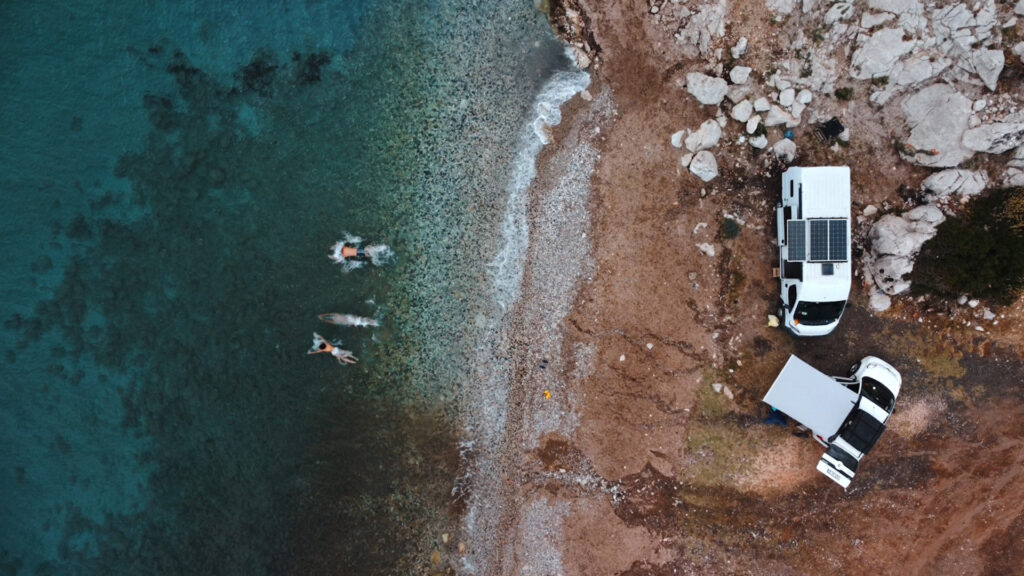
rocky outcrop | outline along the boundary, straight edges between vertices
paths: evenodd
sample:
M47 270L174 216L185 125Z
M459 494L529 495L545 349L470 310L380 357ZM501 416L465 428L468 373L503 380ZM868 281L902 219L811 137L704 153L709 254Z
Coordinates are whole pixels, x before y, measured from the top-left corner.
M851 65L851 76L856 79L870 79L890 76L900 58L911 51L914 46L914 42L903 41L904 30L896 28L885 28L875 33L859 48L854 52Z
M688 150L695 153L703 150L707 150L717 145L722 135L722 130L720 125L715 119L709 119L702 123L698 130L690 133L685 140L685 145Z
M725 33L725 16L727 9L725 0L718 0L694 6L695 4L681 5L677 8L681 26L674 36L682 46L685 55L690 58L694 58L698 56L709 56L713 54L712 44L715 39L723 37Z
M963 145L972 150L994 154L1001 154L1024 144L1024 113L1018 113L1006 117L1003 121L979 126L968 130L963 134L962 141Z
M986 188L988 181L988 176L983 172L958 169L949 169L934 174L925 179L922 184L922 188L930 193L928 198L932 201L945 199L952 195L960 195L962 201L966 201L969 197L976 195Z
M910 281L905 277L913 270L914 260L924 243L935 235L937 226L944 221L945 217L940 209L932 205L923 205L906 212L902 217L889 214L882 217L873 225L869 234L871 245L870 254L867 259L867 272L876 285L887 295L901 294L910 288Z
M706 183L718 176L718 167L716 159L711 152L704 150L695 154L689 165L689 171Z
M729 87L725 79L708 76L704 74L696 72L687 73L687 91L697 99L701 104L708 105L719 105L725 97Z
M944 84L935 84L907 98L903 103L902 107L910 133L902 154L906 160L925 166L940 167L951 167L956 166L973 155L975 151L961 144L961 137L968 128L972 109L972 101L961 94L954 87Z

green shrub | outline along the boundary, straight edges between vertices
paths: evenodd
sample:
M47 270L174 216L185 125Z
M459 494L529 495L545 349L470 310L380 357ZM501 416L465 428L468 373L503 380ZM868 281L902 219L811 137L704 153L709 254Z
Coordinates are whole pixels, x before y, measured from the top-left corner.
M834 91L834 95L838 100L845 101L850 101L853 97L853 87L842 87L838 88Z
M723 239L733 239L740 235L741 227L736 221L727 217L722 219L720 229L721 235Z
M989 298L1001 304L1009 304L1019 296L1024 286L1024 188L994 191L984 196L972 200L963 216L950 218L938 227L935 237L924 244L911 273L911 280L915 293L930 293L952 298L965 293L982 298Z

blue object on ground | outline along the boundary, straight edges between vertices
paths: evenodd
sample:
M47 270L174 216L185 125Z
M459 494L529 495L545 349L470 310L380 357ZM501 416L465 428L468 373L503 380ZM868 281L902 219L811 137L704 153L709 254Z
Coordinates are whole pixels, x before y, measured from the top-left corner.
M787 424L787 419L785 415L781 412L772 407L770 414L763 422L763 423L771 425L777 425L785 427Z
M792 139L793 139L795 133L791 130L785 130L784 133L785 138Z

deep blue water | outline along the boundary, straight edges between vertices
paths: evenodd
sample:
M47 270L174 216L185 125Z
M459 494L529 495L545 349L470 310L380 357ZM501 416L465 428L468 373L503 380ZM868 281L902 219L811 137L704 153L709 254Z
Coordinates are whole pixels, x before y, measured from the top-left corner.
M465 335L490 281L484 266L497 247L504 200L502 193L534 92L564 61L543 17L530 3L418 2L173 2L107 3L81 0L51 5L15 0L0 5L0 300L0 574L422 574L438 533L457 530L459 506L450 496L460 465L456 445L463 434L452 407L470 372ZM344 274L325 257L345 231L393 246L394 263ZM362 362L343 368L325 356L306 356L313 331L343 340ZM315 316L326 311L376 316L383 326L374 331L318 324Z

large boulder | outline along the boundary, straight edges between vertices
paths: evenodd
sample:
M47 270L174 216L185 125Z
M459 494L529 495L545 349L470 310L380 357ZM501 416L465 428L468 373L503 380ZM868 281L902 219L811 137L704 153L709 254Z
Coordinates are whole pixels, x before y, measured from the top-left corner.
M1017 113L1006 118L1001 122L986 124L965 131L962 138L962 144L971 150L996 154L1005 152L1024 144L1024 113Z
M910 148L903 153L906 160L922 165L934 167L951 167L956 166L974 155L974 150L961 143L961 138L967 130L972 112L972 101L947 84L934 84L903 100L902 107L910 133L906 143Z
M706 183L718 176L718 169L717 162L712 153L706 150L704 150L695 154L689 166L689 171Z
M718 0L695 6L691 3L681 22L681 27L675 36L678 41L682 46L684 54L689 58L693 58L698 55L707 56L713 54L712 44L716 39L725 36L725 16L727 9L726 0Z
M901 217L889 214L882 217L874 224L869 234L871 249L867 262L867 268L876 285L886 294L894 295L907 291L910 286L910 281L904 277L912 271L915 259L923 244L935 235L937 226L944 221L945 217L940 209L932 205L923 205L908 212Z
M854 78L863 80L889 76L900 58L911 51L916 43L909 41L903 41L904 30L896 28L885 28L880 30L867 39L863 45L855 51L852 58L850 75Z
M719 105L725 97L728 90L728 85L725 79L708 76L704 74L695 72L687 73L687 90L691 94L702 104L707 105Z
M934 174L925 179L922 184L923 189L930 192L934 199L942 199L954 194L960 194L964 200L981 192L987 186L988 178L985 172L956 169L948 169Z
M748 100L744 100L733 107L731 111L731 116L734 120L745 123L750 119L753 109L752 103Z
M717 121L713 119L709 119L702 123L699 129L691 133L685 140L685 145L688 150L694 153L712 148L719 143L722 133L721 127Z

